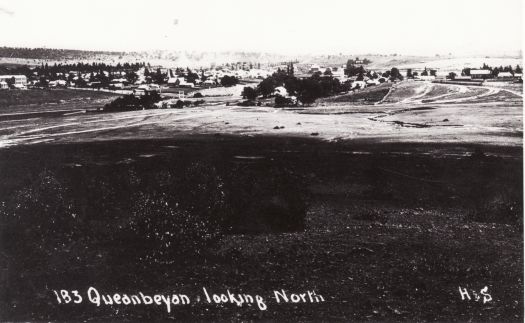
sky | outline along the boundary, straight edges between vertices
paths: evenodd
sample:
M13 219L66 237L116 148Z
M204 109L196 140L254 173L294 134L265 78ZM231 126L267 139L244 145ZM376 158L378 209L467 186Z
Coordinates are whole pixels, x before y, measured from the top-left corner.
M523 29L523 0L268 0L12 0L0 0L0 46L63 48L74 49L132 51L152 50L215 51L256 51L287 54L352 54L359 53L431 55L439 54L470 55L517 54L522 47Z

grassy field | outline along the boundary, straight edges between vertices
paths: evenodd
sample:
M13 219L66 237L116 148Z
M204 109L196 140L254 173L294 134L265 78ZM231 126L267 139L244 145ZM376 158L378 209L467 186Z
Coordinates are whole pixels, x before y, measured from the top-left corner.
M34 118L44 118L68 115L68 114L73 113L85 112L87 110L95 110L114 100L119 95L113 93L84 90L56 89L43 90L39 89L32 89L30 90L0 90L0 120L14 120Z
M111 93L96 91L62 89L51 89L47 90L39 89L32 89L30 90L10 90L0 91L0 105L3 107L7 107L21 105L28 105L33 104L40 105L50 103L61 103L61 101L78 100L93 100L101 98L108 98L115 97L115 95Z
M382 100L389 91L393 83L385 83L375 86L369 87L346 94L317 100L316 102L321 104L325 104L329 103L333 104L342 103L367 104L373 104Z
M2 320L121 320L144 321L173 319L182 320L269 320L273 321L324 320L466 321L473 320L520 321L523 317L523 242L521 229L522 199L522 153L520 148L459 145L417 145L358 143L325 143L316 139L219 137L193 137L185 139L58 145L23 146L0 151L0 171L5 175L0 186L3 255L1 266L6 269L0 311ZM192 296L192 305L176 308L169 314L161 307L80 304L58 305L52 289L77 289L84 295L89 285L108 293L185 293ZM273 290L301 291L314 290L328 301L317 304L278 304L269 299L267 312L254 307L218 306L196 301L204 287L214 291L232 291L270 296ZM206 242L191 237L191 227L183 227L167 249L164 231L171 231L173 223L153 219L179 219L176 211L193 207L193 215L203 214L208 206L213 206L210 216L225 215L235 223L251 223L250 227L239 227L233 232L225 232ZM477 291L487 286L493 302L462 301L457 286ZM296 228L278 232L271 223L284 217ZM129 231L129 224L148 219L147 231ZM177 208L162 207L166 195L177 201ZM140 243L146 232L160 234ZM221 214L221 204L236 214ZM17 203L25 206L14 213ZM135 205L143 206L137 216Z

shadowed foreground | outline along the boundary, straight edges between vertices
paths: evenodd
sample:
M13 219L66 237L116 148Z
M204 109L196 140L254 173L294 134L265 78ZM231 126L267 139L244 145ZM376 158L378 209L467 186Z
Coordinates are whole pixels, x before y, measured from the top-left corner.
M209 136L166 140L133 141L21 146L0 150L2 244L1 320L133 320L240 320L261 319L281 321L328 320L430 320L451 321L486 320L523 321L522 157L521 148L473 145L380 144L363 141L328 143L313 139ZM78 290L84 298L90 285L102 293L189 294L190 305L174 306L169 314L164 306L128 305L96 306L85 299L81 304L58 304L53 290ZM232 292L264 295L269 309L261 312L257 306L214 305L205 303L202 286L214 293ZM277 304L271 296L278 290L301 293L314 290L327 300L320 303ZM462 301L458 287L478 292L487 285L492 301Z

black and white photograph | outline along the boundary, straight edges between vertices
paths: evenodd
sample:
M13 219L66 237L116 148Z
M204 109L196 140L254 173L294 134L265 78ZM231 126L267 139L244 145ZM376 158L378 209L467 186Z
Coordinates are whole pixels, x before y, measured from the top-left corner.
M0 322L524 322L523 99L523 0L77 0L0 0Z

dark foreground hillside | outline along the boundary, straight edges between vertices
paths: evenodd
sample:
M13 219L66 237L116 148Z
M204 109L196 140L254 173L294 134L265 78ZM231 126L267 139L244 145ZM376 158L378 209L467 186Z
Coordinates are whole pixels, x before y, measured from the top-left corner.
M212 136L181 139L22 146L0 150L1 292L0 320L107 321L195 320L348 321L407 321L523 321L522 158L521 147L402 144L384 144L367 142L329 143L312 139ZM172 307L169 314L163 305L94 305L86 299L89 286L105 294L188 294L191 304ZM267 307L207 304L202 287L215 294L231 292L264 296ZM293 293L312 291L324 297L324 302L275 303L273 290ZM78 290L84 301L58 304L54 289L60 296L61 290ZM491 301L475 300L484 287ZM472 300L462 300L459 288L466 288Z

